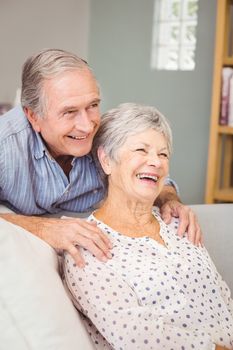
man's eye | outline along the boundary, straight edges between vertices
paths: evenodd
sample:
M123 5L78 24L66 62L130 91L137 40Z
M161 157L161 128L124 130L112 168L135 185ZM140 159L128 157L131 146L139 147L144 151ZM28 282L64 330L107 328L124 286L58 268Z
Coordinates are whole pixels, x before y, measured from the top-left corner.
M64 115L66 116L70 116L76 112L72 110L69 110L65 112Z
M96 108L100 105L98 104L100 103L96 102L92 104L88 107L91 108Z

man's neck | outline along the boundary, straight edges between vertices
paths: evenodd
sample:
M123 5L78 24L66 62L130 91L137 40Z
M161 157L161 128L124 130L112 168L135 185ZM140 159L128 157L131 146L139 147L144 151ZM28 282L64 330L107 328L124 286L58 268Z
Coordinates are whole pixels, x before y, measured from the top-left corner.
M53 150L45 141L40 132L39 134L45 146L48 153L60 166L64 172L67 177L69 178L69 174L72 168L72 161L74 157L70 155L60 155Z
M73 156L59 156L55 158L56 161L60 166L64 172L67 177L69 177L69 174L72 168L72 164Z

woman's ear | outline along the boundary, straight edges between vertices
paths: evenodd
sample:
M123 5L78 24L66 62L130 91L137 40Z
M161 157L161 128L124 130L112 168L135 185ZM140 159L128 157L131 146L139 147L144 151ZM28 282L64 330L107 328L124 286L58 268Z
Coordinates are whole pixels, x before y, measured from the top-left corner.
M104 149L102 146L99 146L98 150L97 151L98 158L103 170L107 176L111 174L111 162Z

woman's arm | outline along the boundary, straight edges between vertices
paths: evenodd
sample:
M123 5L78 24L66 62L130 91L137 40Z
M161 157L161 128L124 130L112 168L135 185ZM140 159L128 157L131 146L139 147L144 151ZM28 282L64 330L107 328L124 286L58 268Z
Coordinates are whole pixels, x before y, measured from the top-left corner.
M196 331L186 328L173 326L164 322L163 317L163 310L159 309L154 305L145 306L140 303L134 290L126 281L108 266L108 263L102 263L95 260L93 256L84 252L85 259L87 263L85 269L80 269L75 266L71 257L67 254L65 255L64 266L65 279L73 297L75 305L93 322L100 332L115 349L131 350L133 347L147 350L152 348L177 349L193 349L193 345L197 349L213 350L213 344L209 336L201 331Z

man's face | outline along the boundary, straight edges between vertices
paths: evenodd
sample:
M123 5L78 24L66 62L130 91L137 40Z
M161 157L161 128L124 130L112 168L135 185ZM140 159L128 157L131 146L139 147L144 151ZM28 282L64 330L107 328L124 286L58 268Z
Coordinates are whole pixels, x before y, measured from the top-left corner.
M99 108L100 98L98 86L92 74L86 69L84 70L74 70L69 72L65 72L52 79L46 80L44 83L43 90L45 98L45 111L44 115L40 116L33 114L33 118L29 118L34 130L40 133L50 153L55 159L62 156L71 156L80 157L89 153L91 149L93 138L98 129L100 122L100 113Z

